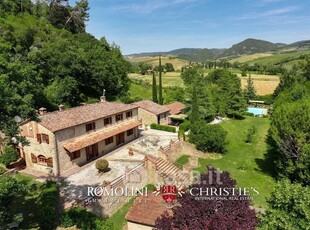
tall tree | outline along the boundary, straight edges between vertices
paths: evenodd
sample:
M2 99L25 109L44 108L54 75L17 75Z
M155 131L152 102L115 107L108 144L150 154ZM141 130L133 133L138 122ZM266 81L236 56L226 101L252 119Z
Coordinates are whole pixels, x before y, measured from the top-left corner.
M152 96L153 102L158 103L157 94L157 86L155 72L153 69L152 84Z
M310 187L303 187L299 184L292 184L287 180L279 182L271 196L268 200L268 207L266 211L265 215L263 215L260 221L260 227L257 229L274 229L291 230L308 229L310 221Z
M247 81L247 85L245 91L245 98L247 101L247 102L252 99L255 99L256 95L256 90L255 88L253 79L251 78L251 74L249 74Z
M159 104L163 105L161 104L163 104L162 88L162 69L161 60L161 56L159 56Z

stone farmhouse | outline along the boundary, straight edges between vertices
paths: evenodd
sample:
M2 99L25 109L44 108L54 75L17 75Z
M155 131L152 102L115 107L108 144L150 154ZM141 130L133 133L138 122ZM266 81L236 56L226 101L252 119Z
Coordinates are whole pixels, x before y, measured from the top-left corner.
M20 147L21 156L25 159L28 168L52 173L57 176L59 176L66 171L76 166L80 166L97 158L106 154L110 151L139 137L139 131L137 127L141 125L138 119L138 105L132 104L126 104L111 102L106 102L103 98L102 102L66 109L62 105L58 111L47 113L43 107L39 111L39 122L33 121L25 121L20 124L21 135L26 137L31 145Z
M169 120L168 118L170 110L170 109L166 107L149 100L145 100L137 102L131 104L139 107L138 112L138 117L139 121L145 125L149 125L153 123L158 124L168 124Z

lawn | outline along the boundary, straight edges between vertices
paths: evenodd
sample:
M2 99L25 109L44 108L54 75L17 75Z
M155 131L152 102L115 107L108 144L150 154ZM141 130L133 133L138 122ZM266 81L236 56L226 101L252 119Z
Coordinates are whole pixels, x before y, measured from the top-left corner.
M253 197L253 204L258 207L266 208L267 206L266 199L274 189L275 181L267 170L271 170L272 164L265 159L265 155L267 150L267 145L265 142L266 137L269 127L269 120L266 118L260 118L248 117L243 120L229 120L221 123L222 127L228 132L228 136L229 144L226 153L219 159L199 159L200 167L197 169L202 172L205 171L206 166L211 165L223 171L228 171L233 179L237 180L237 187L253 187L258 188L259 195ZM248 129L254 125L257 130L251 144L244 143Z
M130 208L133 204L135 200L135 198L132 198L128 203L124 204L122 208L120 209L109 218L108 221L109 222L113 224L113 229L116 230L122 230L123 228L127 223L127 220L126 222L125 217L128 212Z
M130 96L134 98L137 97L139 97L143 99L152 100L152 91L151 87L144 86L133 83L131 83L129 93L130 91Z
M188 155L183 155L181 156L176 160L174 164L181 169L183 169L183 165L187 163L189 161L189 157L191 156Z

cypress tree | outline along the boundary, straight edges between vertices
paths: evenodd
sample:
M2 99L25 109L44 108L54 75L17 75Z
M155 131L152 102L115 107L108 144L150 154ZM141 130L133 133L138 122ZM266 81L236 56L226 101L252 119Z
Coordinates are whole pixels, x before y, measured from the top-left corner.
M161 60L161 56L159 56L159 104L163 105L161 104L163 104L162 89L162 69Z
M253 80L251 77L251 75L250 73L247 81L247 84L245 92L245 97L247 101L247 102L251 99L255 99L256 95L256 92Z
M153 71L153 75L152 90L153 98L153 102L158 103L157 94L157 87L156 80L155 71Z

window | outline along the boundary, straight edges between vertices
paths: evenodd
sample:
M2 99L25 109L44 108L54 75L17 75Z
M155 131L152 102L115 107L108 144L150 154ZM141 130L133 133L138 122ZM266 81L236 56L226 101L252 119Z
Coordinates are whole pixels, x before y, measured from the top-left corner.
M71 153L70 156L71 160L73 160L79 158L81 156L80 151L81 150L77 150L77 151Z
M41 145L42 142L45 143L49 144L49 136L46 134L37 134L37 140Z
M133 129L129 129L128 131L127 129L127 136L129 136L133 134L134 132L134 130Z
M86 132L90 131L95 129L95 122L91 122L93 123L86 124Z
M122 120L123 120L123 114L120 114L116 115L116 122Z
M46 165L47 161L45 157L46 156L40 155L37 157L37 163L40 164Z
M108 137L110 138L105 139L105 144L108 145L112 143L113 143L113 137Z
M131 118L132 116L132 111L128 111L127 113L126 111L126 118Z
M112 117L107 117L109 118L105 118L104 121L104 126L106 126L110 124L112 124Z

